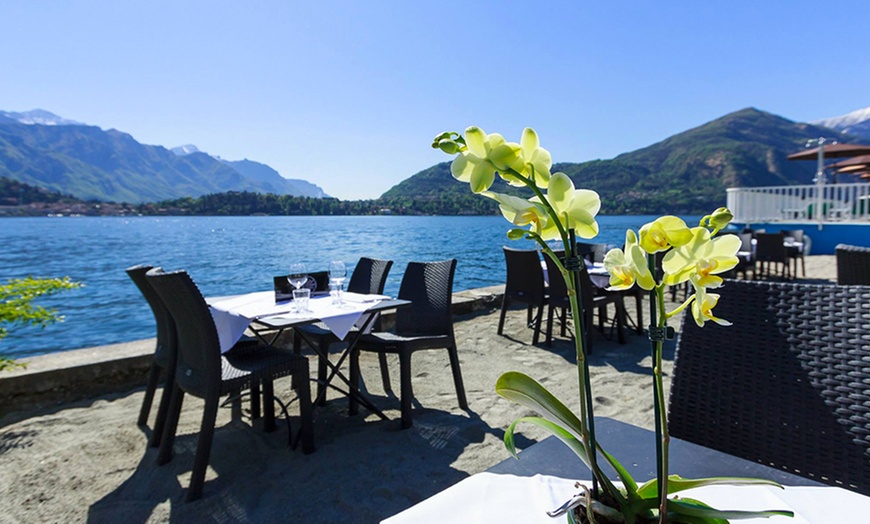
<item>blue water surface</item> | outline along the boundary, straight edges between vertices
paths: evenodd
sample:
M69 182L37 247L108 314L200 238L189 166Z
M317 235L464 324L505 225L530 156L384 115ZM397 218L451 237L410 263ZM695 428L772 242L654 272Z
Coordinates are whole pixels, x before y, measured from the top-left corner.
M345 260L350 271L360 256L394 260L384 292L395 297L407 262L458 259L454 291L503 283L505 275L502 246L533 248L531 241L509 241L505 235L511 225L499 216L443 217L372 216L306 217L114 217L0 218L0 280L31 275L38 277L68 276L86 287L40 299L37 304L58 309L66 320L43 329L13 326L8 337L0 342L1 352L22 357L154 337L154 316L123 269L138 264L161 266L166 270L187 269L205 296L225 295L271 289L273 276L287 273L290 262L303 261L310 271L326 269L330 260ZM645 216L599 216L600 234L594 241L622 245L626 228L637 228L655 217ZM697 223L697 217L685 217L690 226Z

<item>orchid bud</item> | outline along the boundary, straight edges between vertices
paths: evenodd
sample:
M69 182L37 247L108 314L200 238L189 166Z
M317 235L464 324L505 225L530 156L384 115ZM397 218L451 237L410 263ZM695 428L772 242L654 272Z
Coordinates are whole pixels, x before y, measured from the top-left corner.
M727 226L733 218L733 215L728 208L724 207L720 207L714 211L710 217L709 222L710 226L718 230L720 230Z

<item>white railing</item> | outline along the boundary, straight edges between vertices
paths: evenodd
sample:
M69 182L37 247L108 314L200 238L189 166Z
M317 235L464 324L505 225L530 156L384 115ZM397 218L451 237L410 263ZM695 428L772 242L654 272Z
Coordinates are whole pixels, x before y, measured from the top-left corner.
M752 223L788 221L851 222L870 222L870 183L852 183L845 184L807 185L736 188L727 188L727 205L734 215L734 221L741 223Z

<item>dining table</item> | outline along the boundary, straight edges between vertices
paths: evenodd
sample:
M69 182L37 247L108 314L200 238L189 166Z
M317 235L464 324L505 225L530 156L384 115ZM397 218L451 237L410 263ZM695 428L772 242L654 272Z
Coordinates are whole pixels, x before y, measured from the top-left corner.
M448 488L383 521L388 524L459 522L504 522L544 523L561 522L546 515L583 490L576 483L592 488L590 471L571 450L556 437L550 436L521 451L518 459L508 458L484 471L470 476ZM870 514L870 497L841 487L832 486L763 464L747 460L677 438L671 438L669 472L685 478L702 478L723 476L761 478L778 482L783 488L765 485L741 486L708 486L680 492L680 496L699 499L717 509L734 510L792 510L795 518L778 516L735 521L745 523L789 524L865 522ZM611 418L595 417L595 428L597 441L624 466L638 483L656 477L655 432ZM611 480L619 480L608 465L604 469Z
M238 295L206 298L214 320L222 352L228 351L248 331L265 344L273 347L287 330L318 322L322 322L340 340L346 342L336 362L331 361L329 354L321 351L320 346L307 340L302 330L296 330L300 335L328 365L329 373L321 390L321 396L325 396L328 386L352 397L383 420L387 420L386 416L341 370L342 365L350 355L362 335L370 331L380 312L411 305L410 301L380 295L343 292L341 302L336 302L330 294L316 293L309 298L307 311L303 311L291 300L280 300L272 290ZM344 383L346 391L333 383L336 379ZM321 399L319 395L313 404L318 406Z

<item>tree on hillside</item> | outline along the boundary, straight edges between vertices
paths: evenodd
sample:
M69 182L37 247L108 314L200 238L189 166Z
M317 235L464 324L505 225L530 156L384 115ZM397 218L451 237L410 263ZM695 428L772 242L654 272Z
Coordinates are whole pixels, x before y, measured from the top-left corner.
M0 285L0 341L8 335L7 325L10 328L25 325L44 327L55 322L62 321L63 317L55 309L47 309L33 304L34 299L44 295L50 295L63 290L81 287L80 283L70 281L69 277L49 279L38 279L31 277L21 279L12 279ZM24 365L7 356L0 354L0 371L17 367L24 367Z

